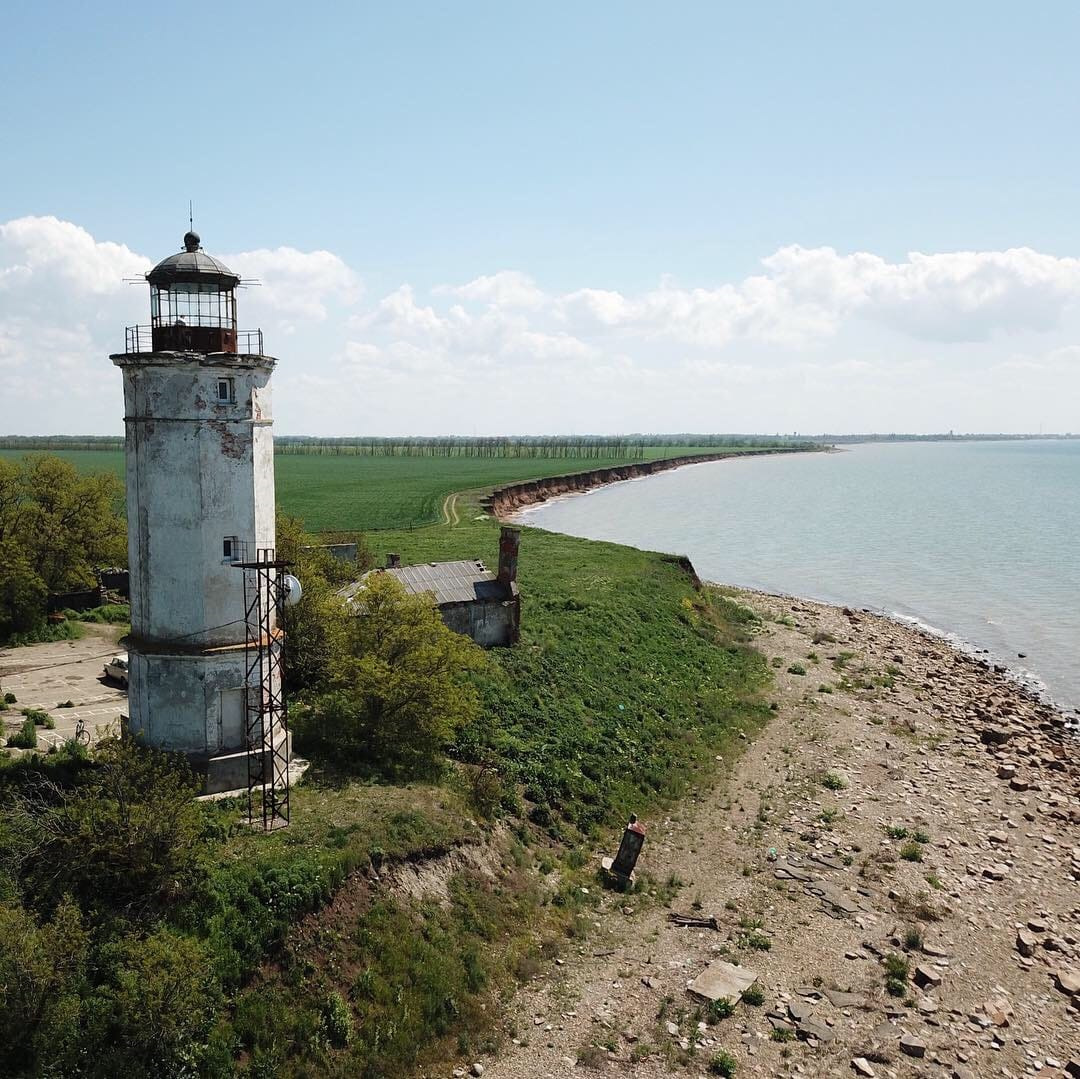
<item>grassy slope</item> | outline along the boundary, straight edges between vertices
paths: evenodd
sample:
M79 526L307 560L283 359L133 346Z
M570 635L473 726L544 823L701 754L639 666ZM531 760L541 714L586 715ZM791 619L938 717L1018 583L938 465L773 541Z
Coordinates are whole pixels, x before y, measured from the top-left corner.
M439 521L444 498L453 492L627 463L625 458L549 459L440 457L377 457L287 454L278 456L275 463L279 506L283 512L303 518L310 531L367 530L415 527ZM73 463L82 471L111 471L123 478L123 454L119 451L47 451ZM697 450L693 447L648 447L647 457L668 457L690 452L726 452L722 449ZM22 458L21 451L0 450L0 458Z
M508 788L525 794L507 820L517 838L502 852L505 865L495 886L463 871L451 878L449 907L431 903L415 908L371 896L362 878L354 877L329 907L287 943L280 966L268 967L238 999L232 1027L244 1050L280 1075L401 1075L415 1059L482 1046L508 980L539 968L539 955L559 950L558 935L582 930L581 883L591 883L592 867L574 854L586 834L615 830L632 810L644 815L704 778L714 753L764 720L766 712L753 695L768 677L760 656L734 643L721 599L714 613L695 611L698 598L682 571L659 555L526 529L522 542L520 568L524 605L521 644L493 653L493 670L481 679L485 715L459 748L463 757L496 761ZM295 792L293 828L270 837L248 836L234 842L234 895L244 895L251 864L273 865L277 880L297 882L316 862L332 886L347 872L391 853L442 849L477 837L476 813L462 801L466 788L451 781L443 788L324 787L314 780ZM378 534L378 553L396 549L407 562L494 555L498 527L465 499L462 525ZM349 1005L355 1026L349 1049L334 1050L322 1036L335 994ZM551 893L539 888L537 867L551 859L562 857L560 883Z

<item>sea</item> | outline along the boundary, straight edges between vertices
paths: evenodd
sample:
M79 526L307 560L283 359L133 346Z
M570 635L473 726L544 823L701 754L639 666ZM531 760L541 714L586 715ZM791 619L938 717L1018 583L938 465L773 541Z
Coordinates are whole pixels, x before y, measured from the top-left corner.
M863 608L915 623L967 650L980 652L1066 711L1080 710L1080 441L1034 440L1026 441L869 443L844 446L830 452L745 457L681 468L540 504L522 511L521 523L567 534L689 556L701 577L713 581Z

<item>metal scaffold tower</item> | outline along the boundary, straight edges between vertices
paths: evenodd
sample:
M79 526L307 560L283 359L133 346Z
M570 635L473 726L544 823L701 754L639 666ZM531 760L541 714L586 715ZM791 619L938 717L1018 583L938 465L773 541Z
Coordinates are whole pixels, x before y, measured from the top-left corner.
M255 560L235 563L243 571L246 633L244 690L247 751L247 784L248 814L251 825L261 824L265 831L287 826L289 822L289 751L283 669L283 635L278 626L281 605L280 574L291 564L276 559L274 548L259 548Z

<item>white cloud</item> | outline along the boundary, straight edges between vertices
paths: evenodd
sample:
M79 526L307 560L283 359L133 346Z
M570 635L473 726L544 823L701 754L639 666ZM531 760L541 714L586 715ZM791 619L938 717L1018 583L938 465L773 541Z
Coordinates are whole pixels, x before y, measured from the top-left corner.
M278 318L283 315L309 320L325 320L328 315L327 301L335 301L346 306L355 303L363 293L356 275L339 256L324 250L303 252L291 247L280 247L272 250L262 249L223 256L221 260L243 278L253 279L259 283L244 293L243 300L254 312L265 311Z
M871 253L789 245L763 259L758 273L697 288L662 276L655 287L631 292L601 287L546 291L527 273L507 269L419 293L408 283L368 299L353 269L334 252L283 247L221 256L236 271L263 283L241 294L241 322L268 328L267 349L282 356L276 379L279 430L317 433L670 429L739 430L957 427L964 416L985 429L1017 429L1033 422L1064 429L1077 426L1073 403L1080 395L1080 260L1019 248L997 252L914 253L896 262ZM99 241L74 223L43 216L0 223L0 399L6 428L21 431L117 431L121 412L119 384L106 356L120 346L122 325L147 320L147 294L122 282L145 273L152 261L119 243Z
M491 275L481 276L461 286L441 285L433 290L436 295L449 295L468 301L484 302L506 309L517 308L534 309L543 306L547 301L547 297L530 276L517 271L504 270Z

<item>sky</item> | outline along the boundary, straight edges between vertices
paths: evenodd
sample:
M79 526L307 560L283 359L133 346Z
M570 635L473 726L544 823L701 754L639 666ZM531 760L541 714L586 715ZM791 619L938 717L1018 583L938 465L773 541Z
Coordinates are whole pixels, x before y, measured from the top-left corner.
M49 0L8 10L0 50L0 433L122 433L121 377L107 356L123 348L125 326L150 320L147 286L125 282L180 248L190 199L205 249L259 284L240 292L240 327L261 326L272 355L277 432L322 435L681 432L1080 431L1080 64L1080 7L1074 3L720 3L370 4L89 5Z

